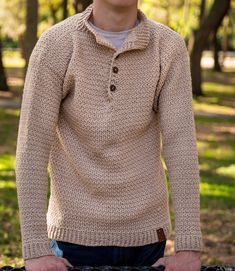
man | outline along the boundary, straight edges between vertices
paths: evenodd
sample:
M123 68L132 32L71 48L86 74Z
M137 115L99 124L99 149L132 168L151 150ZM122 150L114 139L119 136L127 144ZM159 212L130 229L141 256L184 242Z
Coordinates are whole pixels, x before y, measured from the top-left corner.
M183 38L176 32L164 25L148 19L142 11L137 8L138 0L95 0L86 10L55 25L42 34L31 55L24 87L16 151L16 176L22 235L22 250L27 270L39 271L64 271L74 263L93 263L94 251L104 253L102 263L106 264L114 255L108 255L102 249L109 249L110 253L119 253L127 250L131 253L140 249L151 248L151 260L141 260L147 252L133 256L131 261L126 260L111 262L117 264L140 264L164 265L167 271L200 271L200 252L203 246L200 225L199 182L198 156L197 151L194 118L192 107L192 95L190 71L187 49ZM168 171L175 215L175 255L167 257L159 256L160 243L164 245L171 232L166 181L164 170L161 160L161 147ZM47 212L48 161L50 166L51 186L51 193ZM62 258L51 249L58 243L64 253ZM52 248L48 238L52 239ZM78 252L71 258L74 251Z

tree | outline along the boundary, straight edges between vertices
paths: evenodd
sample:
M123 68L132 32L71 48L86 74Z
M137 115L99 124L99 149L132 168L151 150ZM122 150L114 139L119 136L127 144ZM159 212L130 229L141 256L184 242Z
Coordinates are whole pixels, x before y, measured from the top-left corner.
M67 9L68 4L68 0L64 0L62 1L63 9L63 19L66 19L68 16L68 7Z
M26 29L24 41L24 56L26 61L25 72L26 72L28 66L28 62L32 51L37 41L37 36L38 16L38 0L27 0L26 5Z
M194 42L192 50L190 54L191 60L192 83L193 87L193 93L197 96L202 95L201 83L202 81L201 68L201 64L200 66L201 61L202 53L206 45L207 40L211 33L215 33L218 28L221 24L225 16L228 12L231 4L231 0L214 0L213 4L209 12L209 14L203 18L200 27L194 32Z
M3 65L2 56L2 49L1 34L1 30L0 33L0 90L8 91L9 90L9 86L8 88L6 77L5 72Z
M206 0L201 0L200 7L199 23L200 27L201 27L203 22L205 18L206 4Z
M13 0L9 1L5 0L0 0L0 23L2 27L2 40L6 37L18 42L21 49L23 48L23 36L25 32L25 0ZM21 52L23 53L23 49Z
M76 14L77 13L83 11L87 7L94 1L90 0L73 0L73 6Z
M62 0L62 3L61 0L55 0L57 1L51 0L49 0L46 2L49 8L50 13L52 20L52 24L54 24L58 23L61 19L66 18L65 16L67 16L67 2L66 0ZM63 9L63 17L59 16L58 14L61 9L61 6Z
M214 33L213 31L212 42L213 46L214 60L214 68L212 68L216 71L221 72L221 66L219 62L219 50L220 48L219 43L217 38L218 28L217 28Z
M80 11L79 6L80 0L73 0L72 5L73 3L73 7L75 11L75 13L79 13Z

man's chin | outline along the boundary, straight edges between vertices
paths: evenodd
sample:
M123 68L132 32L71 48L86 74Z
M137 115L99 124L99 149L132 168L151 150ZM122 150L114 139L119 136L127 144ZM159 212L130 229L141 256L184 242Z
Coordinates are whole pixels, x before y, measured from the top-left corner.
M134 5L137 5L138 0L106 0L107 4L109 4L116 8L121 8L119 9L126 8L127 8Z

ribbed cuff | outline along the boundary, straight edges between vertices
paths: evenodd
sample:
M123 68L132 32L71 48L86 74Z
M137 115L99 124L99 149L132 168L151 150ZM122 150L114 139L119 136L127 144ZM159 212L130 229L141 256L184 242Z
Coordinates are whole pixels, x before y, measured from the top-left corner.
M193 235L177 235L176 237L175 235L174 246L175 252L182 250L188 250L203 251L203 246L204 246L203 242L202 237L201 235L197 236Z
M26 244L22 245L22 255L24 260L30 259L32 258L36 258L42 256L50 255L54 255L51 248L50 243L51 242L46 242L48 243L34 243Z

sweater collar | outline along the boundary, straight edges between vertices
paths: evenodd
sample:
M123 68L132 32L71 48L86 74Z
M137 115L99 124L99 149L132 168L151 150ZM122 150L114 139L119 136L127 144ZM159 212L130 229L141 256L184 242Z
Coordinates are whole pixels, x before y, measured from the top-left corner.
M146 48L149 42L150 38L150 30L148 22L148 18L146 16L143 11L141 11L138 7L137 14L137 15L140 21L138 25L133 28L133 29L124 41L124 42L121 47L117 49L106 39L100 34L97 32L95 30L89 23L88 20L90 18L93 8L93 3L91 3L84 11L80 13L80 19L78 23L78 28L82 30L87 30L93 33L95 37L97 43L104 45L113 49L118 53L134 49L142 49Z

